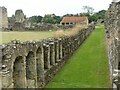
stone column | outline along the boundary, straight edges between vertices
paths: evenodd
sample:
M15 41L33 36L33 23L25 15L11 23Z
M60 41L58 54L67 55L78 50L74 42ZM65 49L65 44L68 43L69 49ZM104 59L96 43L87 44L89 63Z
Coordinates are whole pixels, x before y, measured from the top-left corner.
M3 55L4 52L3 52L4 50L2 51L2 54L3 56L1 57L1 59L2 60L1 63L2 63L2 66L1 66L1 71L0 71L1 76L0 79L2 82L1 82L1 88L9 88L10 87L10 88L13 88L13 68L12 67L13 67L13 65L12 62L9 62L9 60L14 61L11 59L11 55L8 55L8 53L6 55ZM6 49L6 52L8 49ZM8 64L10 64L8 65ZM9 66L9 65L11 65ZM11 67L10 66L11 66Z
M55 62L56 64L59 60L59 44L58 40L55 40Z
M66 39L65 37L64 49L64 57L66 61L67 53L67 46Z
M55 46L54 42L50 42L50 63L51 65L55 65Z
M44 50L44 69L50 69L50 46L46 44L43 44Z
M62 56L63 60L65 56L65 47L64 42L65 44L65 39L63 37L62 42Z
M62 59L63 57L62 58L63 54L62 47L63 49L62 44L62 39L60 37L59 42L60 40L59 47L60 45L59 52L60 50L59 55L60 53L59 59Z
M40 88L44 86L44 57L43 53L44 55L43 50L43 46L41 45L38 49L36 53L36 57L37 69L37 88Z
M37 72L36 67L36 56L35 52L30 51L26 57L26 72L27 86L29 88L35 88L37 83L36 78L37 74L36 70Z

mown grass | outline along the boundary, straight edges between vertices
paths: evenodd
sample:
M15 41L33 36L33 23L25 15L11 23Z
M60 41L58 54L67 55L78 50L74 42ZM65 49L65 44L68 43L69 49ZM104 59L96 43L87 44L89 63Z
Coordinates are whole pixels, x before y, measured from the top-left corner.
M84 28L88 27L83 25L82 26L80 25L76 25L75 27L71 29L71 28L67 30L63 31L65 30L51 31L16 31L2 32L0 30L0 42L1 44L4 43L10 42L12 40L16 40L14 39L23 41L32 40L36 40L45 39L49 37L55 37L68 36L76 34L77 32L83 28Z
M53 79L46 87L47 88L105 88L110 87L109 75L108 68L108 64L106 54L105 46L104 31L103 26L98 26L88 38L80 47L73 55L63 67L57 74Z
M12 41L10 40L15 40L15 39L23 41L30 40L35 40L44 39L49 37L53 37L54 35L54 31L40 31L42 32L33 31L27 32L29 31L22 31L24 32L20 31L12 31L10 32L0 32L1 33L0 37L1 37L0 43L6 43Z

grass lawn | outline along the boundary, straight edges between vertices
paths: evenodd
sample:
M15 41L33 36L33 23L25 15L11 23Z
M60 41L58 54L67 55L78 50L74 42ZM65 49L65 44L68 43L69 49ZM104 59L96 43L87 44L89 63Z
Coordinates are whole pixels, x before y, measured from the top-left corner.
M12 41L10 40L15 40L15 39L23 41L30 40L35 40L44 39L50 37L52 37L54 35L54 31L43 31L39 32L35 31L29 31L31 32L26 31L22 32L23 31L19 32L21 31L12 31L10 32L0 32L1 33L0 36L2 39L1 41L0 39L0 43L4 43Z
M73 55L63 67L57 74L53 79L46 87L47 88L101 88L110 87L109 73L108 69L107 54L106 56L105 44L104 27L102 26L98 26L95 31L91 34L81 46Z

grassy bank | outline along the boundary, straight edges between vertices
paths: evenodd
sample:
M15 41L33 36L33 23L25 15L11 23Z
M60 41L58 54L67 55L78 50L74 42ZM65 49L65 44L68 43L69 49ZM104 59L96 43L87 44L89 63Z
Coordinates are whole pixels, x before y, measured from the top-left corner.
M108 69L107 59L105 50L105 46L104 31L103 26L100 26L96 28L96 29L81 46L73 55L63 67L57 74L53 79L46 87L47 88L102 88L109 87L110 85Z

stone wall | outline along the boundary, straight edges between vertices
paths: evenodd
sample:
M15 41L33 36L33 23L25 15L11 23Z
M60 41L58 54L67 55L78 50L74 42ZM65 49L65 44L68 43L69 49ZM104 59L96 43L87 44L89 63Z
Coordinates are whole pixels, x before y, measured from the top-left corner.
M90 24L88 28L80 30L79 33L73 36L69 37L51 38L39 41L28 41L24 42L18 41L11 41L10 43L1 46L2 54L2 87L5 88L42 88L53 78L56 73L66 62L71 56L74 52L75 50L79 48L79 47L82 43L89 35L94 29L94 24Z
M116 2L120 0L115 1L117 0L114 0L110 6L106 14L105 21L105 26L106 36L107 48L109 63L110 70L110 74L112 82L112 83L116 83L118 87L119 86L120 86L120 79L117 77L120 77L120 73L119 75L120 71L119 72L120 68L120 2ZM119 82L119 85L118 84Z
M8 22L7 13L7 9L4 7L0 7L0 28L4 28L2 29L7 28L8 28Z

